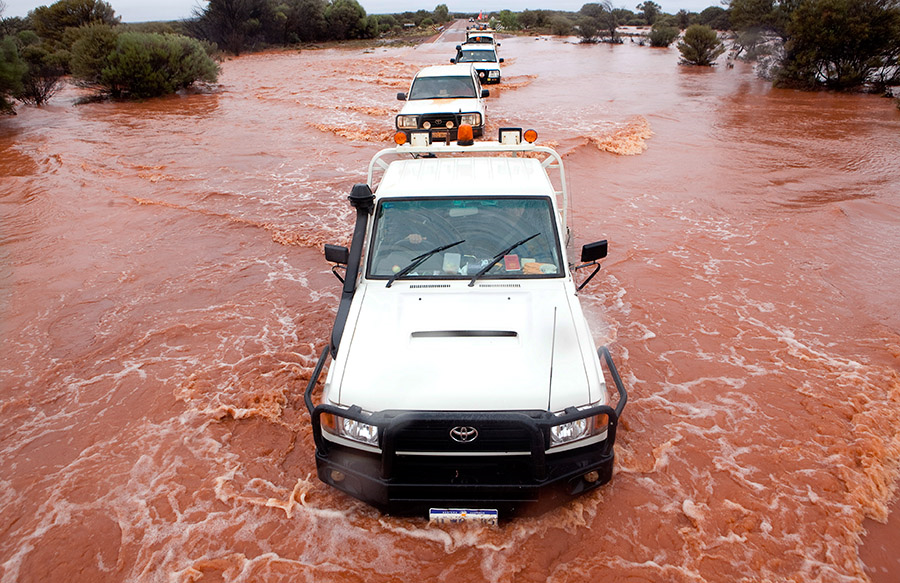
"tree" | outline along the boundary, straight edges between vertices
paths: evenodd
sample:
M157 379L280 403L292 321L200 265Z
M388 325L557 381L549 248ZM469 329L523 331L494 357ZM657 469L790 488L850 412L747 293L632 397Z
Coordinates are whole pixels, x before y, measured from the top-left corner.
M777 80L778 84L811 88L821 85L836 89L858 88L872 81L881 92L885 86L900 80L900 9L892 0L802 0L792 13L787 30L789 39L785 46L785 60Z
M562 14L555 14L550 19L549 25L551 30L551 33L558 36L567 36L571 34L574 26L571 20Z
M677 27L662 25L657 24L653 26L649 37L651 47L667 47L679 37L680 32Z
M63 85L62 78L68 72L69 52L64 50L52 51L47 49L46 43L32 30L20 32L17 36L17 42L21 58L28 67L22 78L22 88L14 95L22 102L40 106L47 102Z
M723 8L718 6L711 6L701 11L695 23L707 25L716 30L727 30L731 29L731 25L729 12Z
M900 6L896 0L731 0L730 17L732 26L739 34L739 44L752 53L762 41L770 43L772 33L782 40L783 50L777 60L776 84L810 89L820 87L843 89L867 87L880 91L888 85L900 83Z
M339 40L363 38L368 26L365 9L355 0L332 0L330 4L325 8L324 15L327 23L331 38ZM423 11L426 15L417 22L421 23L426 18L430 18L430 13Z
M14 113L12 95L22 90L22 79L28 68L19 56L16 44L11 36L0 39L0 113Z
M704 66L711 66L715 61L725 50L723 43L719 40L716 32L708 26L696 24L690 26L685 32L683 40L677 45L682 57L682 63L686 64Z
M509 10L501 10L498 15L498 19L500 24L504 30L519 30L521 27L518 20L517 14Z
M433 20L438 23L442 23L446 22L450 19L448 6L445 4L440 4L435 7L433 14Z
M325 8L327 4L326 0L296 0L294 7L293 17L291 30L296 36L299 41L306 42L310 42L322 40L326 38L327 23L325 19Z
M611 0L605 0L601 3L591 3L583 5L579 12L579 32L583 42L592 42L597 37L601 37L601 41L615 43L620 42L617 30L619 21L614 11Z
M49 6L42 6L31 11L29 15L34 31L47 43L50 50L55 50L68 47L64 46L63 39L67 29L74 29L93 23L102 23L110 25L119 24L120 18L116 16L114 11L110 4L101 0L61 0Z
M528 29L549 26L549 13L545 10L528 10L526 9L518 14L518 19L520 24L524 29Z
M661 6L652 0L646 0L640 4L638 4L636 8L641 12L647 25L653 25L662 12Z
M108 63L108 58L116 49L118 34L114 28L106 24L96 23L77 29L77 38L72 44L70 63L70 68L74 77L83 85L101 85L101 74L103 69Z
M582 43L587 43L596 42L596 40L599 35L599 28L597 24L597 21L589 17L583 16L578 20L578 33Z
M731 24L736 31L756 31L760 33L771 32L786 40L787 36L787 26L792 12L797 0L731 0L729 7L729 17Z
M108 41L104 31L98 28L78 41L73 48L73 61L79 62L78 75L82 81L98 86L115 97L147 98L168 94L188 87L197 81L214 82L218 75L218 65L209 57L208 50L198 40L179 35L150 33L112 31L115 35L115 47L103 58L98 56ZM82 51L92 53L83 56Z
M198 7L194 9L194 19L188 23L189 30L197 37L215 43L224 50L237 55L265 40L264 25L275 21L272 5L266 0L209 0L207 7L203 9Z

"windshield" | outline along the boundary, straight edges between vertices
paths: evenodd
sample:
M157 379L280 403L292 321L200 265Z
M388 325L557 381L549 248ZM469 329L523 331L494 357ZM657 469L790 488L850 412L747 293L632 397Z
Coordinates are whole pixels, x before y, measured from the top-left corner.
M491 50L463 50L458 53L457 62L463 63L470 62L497 62L497 60L495 52Z
M473 35L468 37L466 42L471 43L484 43L493 44L494 40L493 37L487 36Z
M469 279L491 264L499 253L517 242L526 240L506 254L478 278L559 277L562 273L561 253L557 243L557 231L550 199L546 197L504 197L500 198L462 198L395 199L381 202L376 209L372 242L370 246L367 276L373 278L391 278L411 264L418 257L440 246L459 243L428 258L403 275L404 279L428 278L455 279Z
M477 98L475 84L470 76L445 76L443 77L417 77L413 82L408 98L411 100L449 98Z

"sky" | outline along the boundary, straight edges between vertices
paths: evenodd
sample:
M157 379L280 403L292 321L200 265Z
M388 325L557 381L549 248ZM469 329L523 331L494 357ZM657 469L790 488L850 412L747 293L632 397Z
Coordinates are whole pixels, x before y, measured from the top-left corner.
M529 9L550 9L572 11L577 11L589 0L357 0L369 14L395 13L423 9L431 11L439 4L443 3L447 5L451 12L497 11L503 9L518 11ZM159 20L178 20L191 17L194 7L207 5L204 0L106 0L124 22L135 22ZM710 6L720 6L719 0L655 0L665 12L674 14L683 8L689 11L698 12ZM57 0L0 0L6 7L2 17L24 17L31 10L37 7L54 3ZM614 7L634 10L644 0L613 0Z

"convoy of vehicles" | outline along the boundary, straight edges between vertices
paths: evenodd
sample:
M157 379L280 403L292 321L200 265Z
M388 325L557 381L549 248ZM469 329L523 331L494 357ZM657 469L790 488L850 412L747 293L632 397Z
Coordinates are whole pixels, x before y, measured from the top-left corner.
M596 349L577 294L601 268L597 261L608 254L605 239L583 246L579 264L573 263L568 216L568 193L562 157L551 148L536 145L536 132L502 127L496 140L474 141L484 128L483 97L487 97L471 63L423 68L414 78L397 121L396 146L378 151L369 164L366 183L353 186L349 198L356 216L350 246L325 245L325 255L343 286L330 340L311 375L304 398L312 420L318 476L322 481L387 513L423 515L436 522L478 521L491 524L503 517L540 512L608 482L613 474L615 432L628 396L607 347ZM330 358L318 403L312 397Z

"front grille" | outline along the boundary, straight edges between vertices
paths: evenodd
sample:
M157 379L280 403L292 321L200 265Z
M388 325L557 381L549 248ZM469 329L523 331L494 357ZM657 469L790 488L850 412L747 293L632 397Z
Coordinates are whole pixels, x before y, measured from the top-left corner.
M422 128L426 122L430 123L431 128L446 128L448 121L453 123L454 127L458 126L457 116L453 114L427 114L429 115L424 115L419 118L419 127Z
M393 440L394 450L398 452L428 452L463 455L475 453L496 452L511 452L530 453L532 449L532 440L533 430L524 424L513 421L474 421L432 420L422 421L416 420L403 423L394 429ZM451 436L451 430L457 427L471 427L478 431L477 436L471 441L462 443L454 440Z

